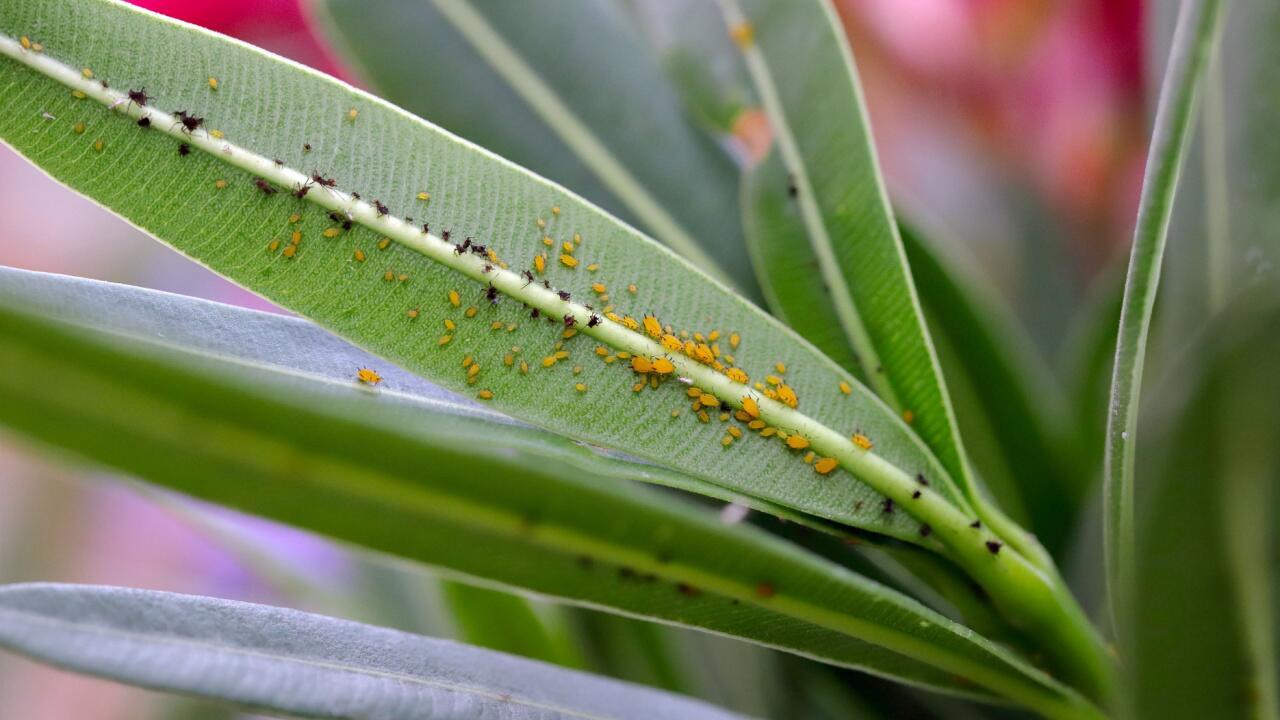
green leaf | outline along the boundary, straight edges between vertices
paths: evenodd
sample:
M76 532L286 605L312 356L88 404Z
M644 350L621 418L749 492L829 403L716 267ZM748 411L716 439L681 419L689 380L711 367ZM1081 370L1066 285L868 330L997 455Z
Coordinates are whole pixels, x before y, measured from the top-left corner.
M707 704L656 690L452 642L281 608L189 595L111 587L42 583L0 586L0 646L61 667L138 686L213 699L241 707L299 717L332 718L476 718L497 716L521 718L618 717L649 718L730 718L738 716Z
M319 23L363 79L386 99L561 184L641 228L720 280L726 277L751 297L759 293L743 252L737 197L738 171L726 154L690 123L661 66L619 4L572 0L543 5L514 0L453 0L366 2L355 0L321 0L313 5Z
M771 124L787 179L776 168L750 192L757 199L744 201L744 212L751 216L765 191L775 196L785 193L808 237L809 249L797 253L812 256L807 278L792 260L790 269L766 269L764 282L781 281L771 293L780 304L789 304L792 291L800 292L795 309L783 311L792 319L811 311L816 287L829 299L818 318L833 318L869 384L897 413L911 413L913 426L972 500L976 501L955 421L880 173L852 54L834 11L826 2L795 3L784 0L723 0L726 21L743 46L746 63ZM753 240L758 267L794 247L794 232ZM777 222L767 217L751 224L764 231ZM776 198L759 212L780 214Z
M395 400L364 392L306 392L303 382L278 383L268 369L170 349L136 336L122 337L14 311L8 299L0 307L6 340L0 344L0 421L21 432L182 492L289 523L371 549L438 566L471 578L519 588L577 603L726 634L799 654L950 692L985 696L984 687L1059 717L1089 717L1094 711L1086 703L1013 655L913 601L749 526L725 526L714 516L630 482L638 476L635 464L601 461L600 456L544 433L416 407L409 412ZM23 369L41 367L41 384L29 383Z
M1143 444L1135 548L1135 574L1125 578L1123 624L1131 668L1130 683L1134 717L1187 718L1219 717L1280 718L1280 564L1280 527L1280 392L1273 375L1280 360L1280 315L1274 305L1246 295L1228 311L1177 372L1158 408L1177 419L1155 442Z
M852 379L795 334L666 250L565 191L370 96L244 45L115 3L23 0L0 9L0 136L51 174L210 267L392 361L457 391L493 393L494 408L573 438L619 449L755 498L943 551L983 587L1006 617L1040 639L1064 672L1097 689L1108 675L1099 642L1078 606L1036 554L1026 558L1020 531L1003 523L974 529L968 500L903 420L860 385L839 389ZM620 315L656 315L678 332L721 333L722 357L757 378L785 366L786 389L748 385L689 353L674 352L616 319L594 320L592 281L608 283ZM729 413L746 398L758 404L761 421L785 434L804 436L823 464L810 466L777 439L732 438ZM665 356L674 377L646 390L626 366L626 355ZM541 284L518 274L547 249L541 238L574 243L577 262L551 259ZM684 381L698 389L706 403L730 407L700 423L689 409ZM363 200L335 188L310 185L300 167L337 178L365 194ZM188 132L159 103L206 117L205 126ZM375 197L427 219L439 237L382 208ZM443 240L444 228L488 246L488 258ZM302 199L259 192L254 176L282 189L295 188ZM123 89L143 87L160 102L131 103ZM579 333L562 341L561 317ZM42 51L18 43L35 32ZM604 353L624 360L610 365L592 347ZM484 302L488 284L500 304ZM553 323L533 320L525 304ZM414 199L420 191L432 193L426 205ZM129 45L95 39L131 37ZM462 311L475 302L474 319Z
M1158 285L1173 200L1190 133L1198 93L1207 60L1217 40L1222 4L1219 0L1189 0L1182 5L1154 125L1120 317L1108 410L1104 467L1104 520L1108 593L1114 607L1116 590L1132 569L1133 527L1133 472L1139 402L1146 347Z

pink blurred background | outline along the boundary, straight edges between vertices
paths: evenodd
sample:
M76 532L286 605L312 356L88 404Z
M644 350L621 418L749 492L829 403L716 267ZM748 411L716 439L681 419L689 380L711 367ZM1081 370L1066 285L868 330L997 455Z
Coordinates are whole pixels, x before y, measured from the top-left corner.
M1060 297L1076 298L1117 250L1128 246L1145 153L1144 9L1139 0L838 0L837 6L854 46L885 171L896 198L955 229L955 238L980 259L990 281L1020 307L1037 305L1027 294L1041 273L1051 272ZM109 476L52 462L16 440L0 434L0 582L47 580L117 584L297 605L306 599L288 596L219 539L221 533ZM60 187L6 148L0 148L0 217L6 218L0 264L112 280L266 309L271 306L164 248L92 203ZM227 717L227 713L45 668L6 656L0 658L0 717L45 720L82 717L89 706L94 718ZM240 38L341 77L342 66L309 28L298 0L146 0L136 4ZM238 538L268 537L275 553L308 570L306 581L338 593L351 579L351 562L345 553L313 538L260 522L241 520ZM1064 320L1023 316L1030 325ZM1062 261L1036 264L1045 255Z

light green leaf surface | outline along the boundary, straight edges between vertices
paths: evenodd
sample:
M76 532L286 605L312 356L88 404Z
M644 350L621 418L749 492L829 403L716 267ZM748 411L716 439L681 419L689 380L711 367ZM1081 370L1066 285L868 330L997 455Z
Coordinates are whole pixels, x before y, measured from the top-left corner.
M723 333L718 345L757 381L784 362L804 412L844 438L857 428L876 441L875 456L903 470L905 500L917 471L929 476L939 496L965 506L940 465L896 415L860 386L847 396L837 386L847 376L794 334L655 244L561 189L357 91L240 44L112 3L10 2L0 9L0 32L20 36L39 26L45 54L89 67L115 87L147 87L161 105L199 112L251 161L249 150L306 170L316 169L433 227L492 246L517 272L529 267L547 231L560 243L580 232L579 267L570 271L549 254L546 279L578 298L567 304L515 276L490 277L507 295L494 307L485 301L480 258L439 250L436 240L394 221L375 220L368 206L317 186L300 202L282 192L268 198L252 186L253 175L227 163L220 142L195 133L191 156L179 157L166 120L146 131L94 101L74 99L66 86L10 58L0 59L0 137L62 181L97 200L198 261L362 346L455 392L492 391L494 408L557 432L681 468L691 475L818 516L919 543L919 522L905 512L881 513L881 494L841 472L822 478L780 443L750 437L724 449L725 423L699 423L679 382L635 394L626 361L607 365L593 351L600 344L662 349L611 321L564 344L570 358L544 369L563 329L532 319L520 301L539 304L545 316L588 316L580 302L603 308L589 284L605 283L620 316L651 313L678 330ZM359 222L337 238L325 238L327 206L352 212ZM85 27L103 28L103 36L134 36L149 52L134 52L114 43L93 43ZM274 238L286 247L295 229L303 235L295 258L267 249ZM482 367L472 386L462 362L469 355ZM735 403L749 389L733 387L722 400ZM221 81L216 93L204 81L215 72ZM451 289L460 292L460 308L445 299ZM433 194L428 204L413 199L420 190ZM733 350L725 338L739 333L741 346ZM75 121L89 126L82 136L72 131ZM348 107L360 111L354 123L346 119ZM377 250L381 236L399 241ZM479 310L472 320L463 313L471 305ZM600 263L594 274L582 266Z
M452 642L276 607L146 590L50 583L0 586L0 646L69 669L138 686L213 699L241 707L297 717L369 719L430 718L457 720L498 716L516 718L731 718L739 716L697 701L656 690Z
M1059 717L1090 717L1091 707L1011 654L905 597L748 526L725 526L714 517L635 484L627 465L599 462L597 456L565 442L555 448L537 432L511 426L497 447L475 441L501 426L452 414L400 413L378 396L304 393L298 383L278 384L265 369L178 351L4 309L5 342L0 344L0 421L25 434L177 490L302 527L375 550L442 567L457 573L582 604L712 631L945 691L980 694L983 686ZM24 368L41 367L43 384L27 383Z
M787 179L766 168L773 193L787 192L800 217L816 262L807 279L792 269L777 278L792 285L827 286L834 316L826 315L842 333L872 387L895 411L912 413L914 426L967 494L975 500L959 435L883 183L851 51L833 10L826 1L797 3L786 0L722 0L729 30L741 39L747 66L771 124ZM756 239L756 258L766 263L782 249L761 249L762 240ZM790 287L773 291L784 303ZM750 215L756 211L746 200L743 211ZM772 242L786 242L791 234L782 234Z
M1108 594L1114 606L1117 589L1132 569L1133 525L1133 474L1138 412L1147 343L1160 275L1171 210L1186 149L1204 69L1218 37L1218 29L1223 3L1218 0L1189 0L1182 5L1154 124L1120 316L1108 411L1104 467L1104 508Z
M362 80L387 100L571 189L640 228L718 278L726 278L750 297L759 293L744 253L737 201L738 171L727 154L691 124L656 55L646 46L621 4L574 0L545 4L511 0L396 0L372 3L355 0L318 0L311 5L315 18Z
M1241 297L1171 378L1158 409L1176 421L1154 441L1142 443L1134 575L1126 578L1123 618L1128 640L1132 717L1176 720L1209 717L1271 719L1280 717L1280 564L1280 435L1280 389L1273 374L1280 361L1280 312L1254 294Z

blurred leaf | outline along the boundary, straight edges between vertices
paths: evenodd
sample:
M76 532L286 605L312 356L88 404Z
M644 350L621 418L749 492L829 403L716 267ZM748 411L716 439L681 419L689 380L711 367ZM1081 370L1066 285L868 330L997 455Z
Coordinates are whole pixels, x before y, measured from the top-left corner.
M566 646L553 638L552 633L526 600L510 593L449 581L442 583L442 592L460 638L468 644L575 668L584 667L581 659Z
M38 25L45 53L26 52L12 39L0 39L0 135L48 172L218 272L453 391L492 391L491 406L547 429L675 467L703 480L817 516L933 547L952 537L954 554L968 560L970 572L989 573L992 563L962 523L966 502L912 430L862 386L839 390L850 378L782 325L654 244L573 195L358 91L248 47L116 3L24 0L0 5L0 30L19 35ZM784 429L803 429L817 452L832 456L898 499L905 512L881 512L882 493L842 472L822 477L780 442L748 437L725 448L726 423L696 420L681 382L633 393L636 377L623 361L611 366L593 353L595 347L656 356L667 352L656 342L611 320L587 329L591 281L609 285L619 313L652 314L677 328L739 335L741 347L717 343L737 366L762 377L781 362L809 417L762 396L761 418ZM453 251L450 246L337 191L315 186L302 203L284 194L264 197L242 166L287 188L292 166L318 168L396 206L426 210L431 226L477 237L519 266L482 271L491 261ZM109 93L52 57L71 57L117 87L141 87L170 105L209 115L208 124L243 144L235 148L199 132L189 135L150 105L120 104L114 113L98 105ZM599 273L563 267L552 254L545 278L580 299L571 303L515 274L533 255L547 252L535 220L545 220L559 243L581 233L580 263L600 263ZM760 392L675 352L675 372L731 406ZM906 506L919 471L931 479L933 491L957 508L926 542L919 533L924 503ZM563 327L532 321L524 302L548 318L577 317L578 337L564 344L565 359L544 368L544 359L559 351ZM186 59L200 56L222 76L219 91L192 81ZM135 38L148 52L89 41L96 35ZM864 453L848 439L856 428L875 440L874 453ZM356 223L348 232L325 216L325 209L352 214ZM294 231L301 240L293 259L269 249L273 238L288 248ZM156 118L148 131L139 129L124 111ZM94 132L77 135L69 125L84 117ZM498 305L485 302L486 281L500 292ZM67 85L82 85L94 98L78 100ZM427 204L412 199L420 189L434 193ZM190 157L174 152L179 140L193 148ZM279 113L291 113L299 122L278 122ZM284 157L284 169L264 158ZM459 290L458 307L446 299ZM463 311L474 302L474 320Z
M0 314L7 335L0 347L0 420L21 432L186 493L254 512L359 545L565 600L709 630L950 692L983 695L973 682L1060 717L1089 716L1090 706L1011 654L907 598L747 526L725 526L714 517L629 482L634 465L612 462L536 431L446 413L398 412L396 404L331 392L313 395L296 383L281 386L262 368L166 349L138 338L122 339L5 309ZM27 383L23 368L41 367L42 384Z
M659 61L636 33L620 4L573 0L544 4L512 0L394 0L372 3L355 0L313 0L314 18L358 72L382 97L565 186L649 233L718 278L726 277L751 297L759 293L743 252L736 192L739 173L728 156L691 124Z
M1151 142L1120 317L1107 422L1103 486L1108 594L1113 605L1122 580L1131 573L1133 534L1133 472L1139 402L1147 341L1159 280L1172 204L1189 138L1198 93L1205 66L1219 35L1220 0L1189 0L1183 4L1160 97Z
M1178 372L1159 408L1178 407L1176 424L1150 447L1144 440L1135 555L1136 573L1129 581L1124 626L1130 645L1133 716L1145 718L1280 718L1280 627L1276 615L1280 599L1280 389L1273 376L1280 361L1280 312L1264 304L1243 299L1232 314L1237 322L1220 323L1196 356L1203 359ZM1169 396L1190 396L1185 403L1168 401Z
M27 584L0 587L0 646L69 669L148 688L212 698L238 706L299 717L334 718L560 718L564 717L719 718L738 717L710 705L654 690L451 642L275 607L153 591L61 584Z

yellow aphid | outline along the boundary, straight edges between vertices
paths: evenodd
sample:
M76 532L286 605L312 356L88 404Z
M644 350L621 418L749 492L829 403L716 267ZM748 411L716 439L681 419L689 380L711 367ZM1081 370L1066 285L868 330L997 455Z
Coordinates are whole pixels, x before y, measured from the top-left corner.
M786 438L786 443L789 448L798 450L808 448L810 444L808 439L798 434L793 434Z
M353 255L354 260L362 263L366 260L366 256L363 250L357 248L354 252Z
M710 423L710 417L705 410L700 410L697 412L697 416L700 422L705 423Z
M453 338L453 336L449 334L444 334L439 338L438 342L438 346L443 346L448 344Z
M904 409L902 412L902 417L905 423L910 424L914 421L914 414L912 410L908 409Z
M807 464L813 464L816 457L816 454L812 451L808 451L803 458L803 461Z
M572 370L573 374L576 375L580 374L583 370L582 366L579 365L574 367Z
M32 43L28 36L24 35L20 37L20 43L23 49L28 50L32 49Z
M544 273L546 268L546 260L544 255L540 254L534 257L534 269L540 274Z
M643 319L643 323L645 330L650 337L657 339L663 334L660 322L654 317L650 315L646 315Z
M726 431L735 438L741 438L742 434L741 430L735 426L730 426Z
M473 363L467 370L467 374L468 378L472 378L479 374L481 367L478 363Z
M738 23L731 28L730 33L732 39L740 48L745 50L753 44L754 38L754 27L748 22L744 21Z
M542 362L543 367L550 367L554 365L558 360L553 354L544 358Z
M302 233L296 230L291 233L290 237L290 241L292 245L296 245L300 244L302 237Z
M609 355L609 350L604 346L596 346L595 353L599 356L604 357Z
M755 419L748 422L749 429L754 430L760 430L766 427L766 424L763 420Z
M358 109L353 107L348 110L346 114L346 118L348 122L354 122L357 118L359 113Z
M747 396L742 398L741 403L744 411L753 418L759 418L760 412L758 404L754 398Z
M693 357L704 364L712 364L715 360L714 355L709 347L705 343L696 345L693 355Z
M519 326L515 323L508 323L506 327L506 332L511 332L515 331Z
M848 382L842 381L839 384L839 388L840 392L847 395L852 393L852 389Z
M642 391L645 387L645 383L643 379L642 379L631 387L634 393L638 393Z
M665 349L674 352L680 352L683 348L683 344L675 335L665 334L661 338L661 343Z
M461 367L465 369L469 367L474 363L474 359L472 355L468 354L462 359L461 363Z
M686 390L687 397L696 398L700 397L702 393L701 389L695 387L691 387Z
M338 236L342 233L341 229L337 227L331 227L325 229L321 234L326 238L334 238Z
M693 336L694 341L700 343L705 342L705 339L701 332L695 332Z
M282 252L282 255L286 258L292 258L296 255L297 249L297 245L290 245L286 246Z
M727 377L736 382L745 384L745 383L749 382L749 376L739 368L729 368L725 373Z
M401 282L405 282L409 279L409 275L403 273L399 275L398 275L397 279Z
M80 121L81 122L76 122L73 126L73 132L76 134L83 134L86 130L86 126L84 122Z
M446 318L443 321L445 328L450 331L454 331L456 328L456 323L451 320Z
M593 273L598 271L601 266L597 263L591 263L586 268L588 271Z
M798 397L792 388L785 384L780 384L777 389L778 399L782 402L790 407L794 408L798 408Z
M576 267L579 261L571 255L565 254L561 254L559 258L561 264L567 267L572 268Z
M650 373L653 369L652 364L650 360L644 357L638 355L631 358L631 366L634 371L640 373Z
M528 362L522 360L520 363L519 369L522 374L528 374L529 370Z
M488 400L492 399L494 395L492 391L488 389L481 389L477 394L477 398L484 400Z
M78 90L73 90L71 93L72 97L76 99L83 99L88 96L82 91Z
M460 307L460 297L457 291L453 290L450 290L447 295L447 299L450 304L455 307Z
M217 179L214 184L215 188L220 190L227 188L227 182L223 179Z
M729 343L731 348L736 350L738 348L740 341L740 336L736 333L732 333L729 339Z
M728 447L733 444L734 438L729 435L725 435L721 441L722 446Z
M542 239L542 243L547 247L552 247L554 244L554 240L549 236L544 236Z
M279 249L280 243L279 239L274 239L269 242L267 248L270 252L274 252Z
M559 360L567 359L570 355L569 351L559 350L555 353L555 357Z
M490 325L490 330L496 331L497 330L501 330L503 327L503 323L500 321L493 321Z
M514 363L514 355L510 353L506 353L503 358L503 362L504 366L508 367L512 367Z
M379 250L385 250L389 247L391 243L391 238L384 237L379 240L377 246Z
M587 390L587 386L582 383L578 383L574 386L577 393L585 393Z
M719 339L721 333L717 330L714 330L709 333L708 337L708 341L713 342Z
M211 90L217 91L219 87L219 82L216 77L210 76L208 79L208 84Z
M578 329L571 328L566 330L562 333L562 337L567 340L573 338L578 334Z
M557 205L558 206L553 206L551 209L552 214L558 216L561 212L561 208Z
M679 409L673 409L669 415L673 418L677 418L681 415L681 410Z
M733 417L740 422L748 422L752 419L750 415L743 410L737 410L733 413Z
M209 132L210 136L216 139L222 139L226 136L222 131L218 129L214 129Z
M780 374L786 374L786 368L785 364L781 362L777 362L775 365L775 370Z
M653 362L653 371L658 374L665 375L671 374L675 369L674 364L666 358L656 358Z
M771 385L777 386L777 385L781 384L781 379L774 375L766 375L766 381Z
M700 396L699 401L702 406L710 408L718 407L720 403L719 399L712 394L708 393L705 393Z
M381 376L374 370L367 368L360 368L357 372L357 378L360 382L371 385L375 385L381 382L382 380Z
M416 319L419 315L421 311L417 308L412 308L406 311L406 316L411 319ZM451 324L446 321L447 326ZM449 329L453 329L451 326Z
M535 225L540 229L544 229L546 226L546 221L542 218L537 218Z
M421 201L430 201L431 195L425 191L417 193L417 199Z
M635 284L629 284L627 287L628 292L632 294L636 294L639 290Z
M89 67L84 67L81 71L82 76L86 79L92 79L94 76L94 72Z
M863 450L870 450L873 448L873 444L869 437L859 432L855 432L851 437L852 442Z
M575 246L571 242L565 241L567 242L562 243L562 248L565 253L570 254L574 253Z
M635 331L639 329L640 325L633 317L629 316L624 316L622 320L622 324L630 330Z
M295 224L301 220L301 215L298 213L294 213L289 216L288 221L291 224Z
M607 292L607 288L604 284L596 282L591 285L591 290L597 294L602 294Z
M760 436L766 438L771 437L777 433L777 429L771 426L768 426L763 428L760 432Z
M469 319L474 318L478 311L478 309L474 306L469 306L464 313L464 316Z

